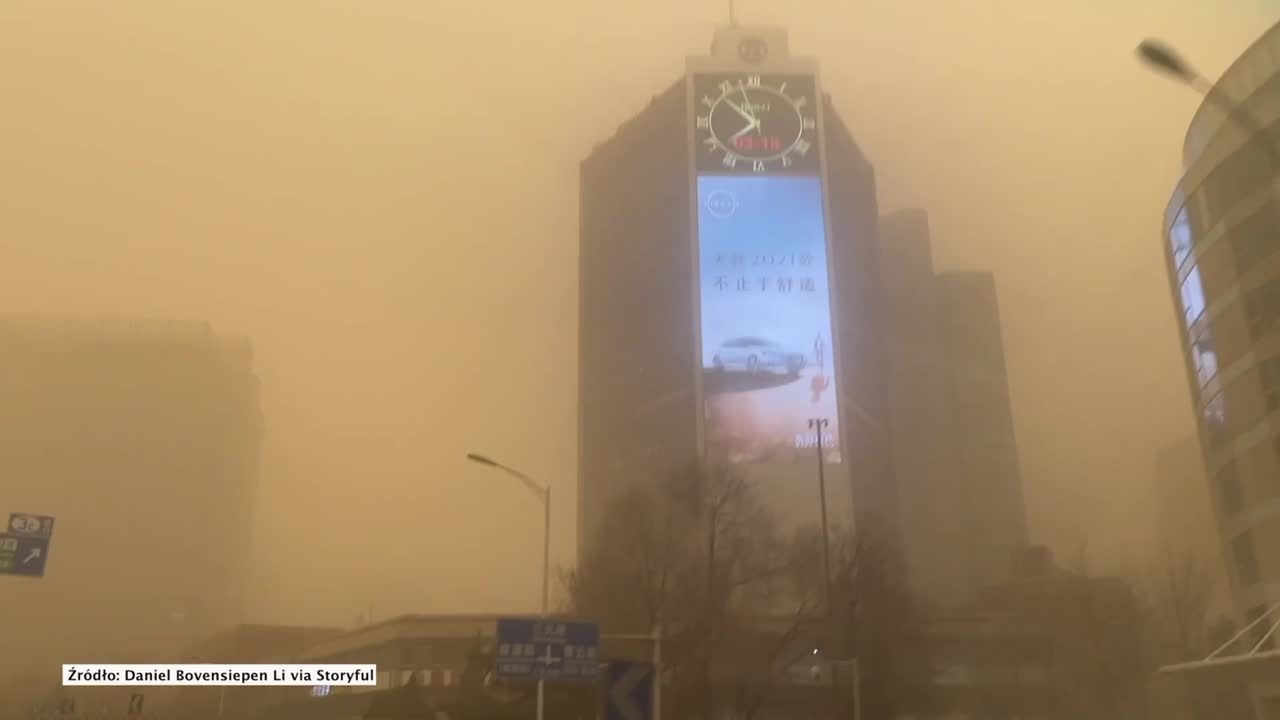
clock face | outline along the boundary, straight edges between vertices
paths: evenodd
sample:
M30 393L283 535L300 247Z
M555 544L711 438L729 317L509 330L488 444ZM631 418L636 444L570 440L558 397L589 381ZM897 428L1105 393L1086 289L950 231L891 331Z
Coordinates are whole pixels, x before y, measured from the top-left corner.
M698 155L697 168L699 172L728 173L786 173L817 174L819 164L814 95L816 84L812 75L708 74L694 76L695 108L695 129Z

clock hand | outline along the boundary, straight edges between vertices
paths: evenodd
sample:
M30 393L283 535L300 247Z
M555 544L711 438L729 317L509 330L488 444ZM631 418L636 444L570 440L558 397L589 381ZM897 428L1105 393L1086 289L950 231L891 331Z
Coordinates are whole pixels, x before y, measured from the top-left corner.
M745 101L743 107L746 111L751 113L756 131L758 135L762 134L762 130L760 120L756 117L745 85L740 80L739 87Z
M754 119L744 128L733 135L730 139L735 140L745 134L754 129L759 131L760 123L758 119Z
M723 99L726 103L743 117L754 124L756 120L754 115L745 110L740 106L736 104L731 100L730 101L727 97Z

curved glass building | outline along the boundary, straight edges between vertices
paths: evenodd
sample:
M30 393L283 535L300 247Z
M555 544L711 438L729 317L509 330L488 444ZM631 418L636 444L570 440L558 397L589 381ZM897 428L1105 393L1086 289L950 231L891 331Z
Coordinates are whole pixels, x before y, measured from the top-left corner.
M1214 501L1217 526L1237 608L1246 623L1280 602L1280 181L1280 25L1276 25L1253 44L1220 79L1189 125L1184 148L1185 172L1167 208L1164 225L1165 248L1199 428L1202 451Z

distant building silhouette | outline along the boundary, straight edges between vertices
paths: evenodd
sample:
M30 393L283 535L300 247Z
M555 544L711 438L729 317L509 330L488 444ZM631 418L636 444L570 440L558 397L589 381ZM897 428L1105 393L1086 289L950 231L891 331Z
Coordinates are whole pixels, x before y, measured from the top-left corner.
M8 656L29 666L37 662L116 662L168 655L193 639L241 621L263 426L249 343L214 336L207 325L143 320L94 319L0 315L0 512L32 512L57 517L45 578L36 580L0 577L5 612L0 617L0 630L8 647L24 647L23 654Z
M1012 552L1028 544L1027 522L1017 453L994 277L982 272L935 272L927 212L913 209L891 213L881 218L880 234L889 357L894 458L903 541L914 585L936 603L970 602L980 589L1006 579Z

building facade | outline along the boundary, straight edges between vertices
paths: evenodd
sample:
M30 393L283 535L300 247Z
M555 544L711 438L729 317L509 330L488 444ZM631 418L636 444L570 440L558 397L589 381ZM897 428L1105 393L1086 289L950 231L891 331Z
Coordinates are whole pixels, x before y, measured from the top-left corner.
M731 401L743 401L726 413L750 414L746 392L717 392L711 384L739 382L722 371L733 343L767 342L753 337L735 338L720 347L708 337L707 265L721 256L699 258L698 222L705 212L731 214L738 205L714 206L699 201L700 181L750 180L753 166L761 177L792 179L812 160L811 175L822 180L826 273L818 286L830 286L830 331L806 336L791 373L806 398L811 381L815 404L833 376L839 412L813 410L831 417L844 459L825 467L831 512L838 522L850 524L856 504L860 520L893 526L896 499L888 437L888 398L884 378L874 171L816 83L816 63L789 56L784 29L728 27L717 32L710 56L690 59L690 71L594 150L581 166L580 209L579 500L579 552L583 554L611 501L625 489L719 454L720 435L707 422ZM758 98L736 111L746 117L786 101L801 111L796 143L769 156L767 133L755 140L750 127L737 132L766 150L752 161L748 142L737 153L700 134L718 122L715 85L698 85L715 72L732 88L733 77ZM804 453L801 417L795 433L794 461L738 465L764 481L767 498L790 523L817 522L817 438ZM772 268L769 278L725 275L723 282L745 293L761 280L760 292L791 290L791 276ZM806 81L817 90L813 98L798 92ZM750 453L739 444L724 454Z
M914 587L933 602L945 605L971 603L980 589L1006 579L1012 553L1029 543L994 278L989 272L935 272L927 213L913 208L888 214L879 221L889 359L889 384L894 460L904 548Z
M1185 174L1174 191L1164 219L1164 244L1199 429L1201 451L1215 511L1219 539L1238 613L1247 621L1280 602L1280 199L1276 188L1280 167L1280 28L1271 28L1231 66L1215 86L1214 93L1238 103L1241 111L1230 118L1215 103L1203 103L1188 129L1184 151Z
M1056 711L1044 716L1052 718L1150 718L1147 685L1149 673L1144 652L1141 603L1133 587L1121 578L1092 575L1085 571L1063 569L1044 546L1031 546L1016 554L1009 579L982 590L977 606L982 615L1048 640L1051 645L1046 677L1039 668L1028 668L1034 685L1048 685Z
M125 662L157 657L170 658L192 640L241 622L263 425L249 344L214 336L206 325L148 321L11 316L0 317L0 493L7 510L56 516L46 575L38 580L0 577L6 611L0 621L6 641L33 651L14 658L27 667L39 662Z
M1156 551L1155 566L1171 572L1175 568L1198 567L1210 585L1207 599L1209 614L1215 618L1230 613L1231 601L1226 567L1223 562L1216 522L1217 509L1206 478L1199 437L1187 435L1158 449L1155 457L1154 470L1150 488L1154 521L1151 545Z

